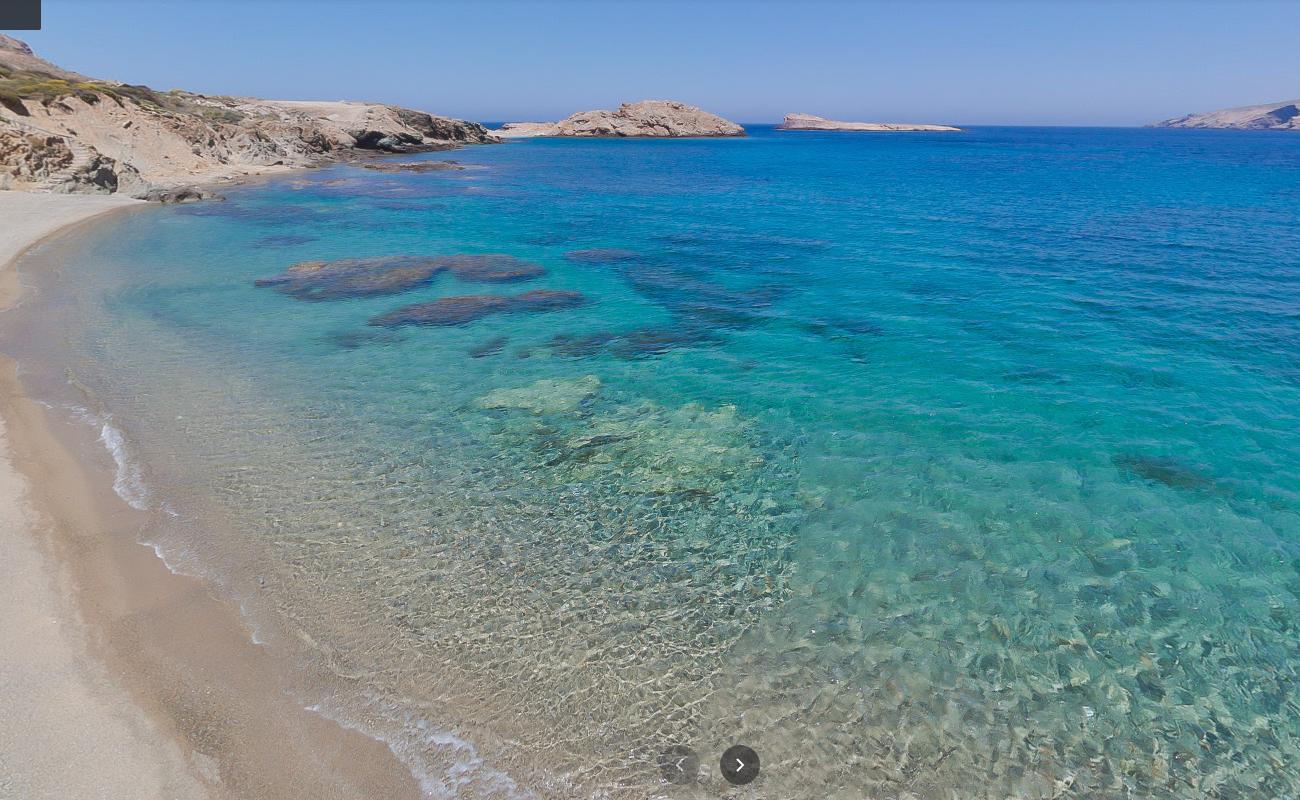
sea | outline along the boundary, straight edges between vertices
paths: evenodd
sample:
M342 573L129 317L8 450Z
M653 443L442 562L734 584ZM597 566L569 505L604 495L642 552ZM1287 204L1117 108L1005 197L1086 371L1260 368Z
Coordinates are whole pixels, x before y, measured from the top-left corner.
M974 128L957 133L786 132L750 125L748 138L660 140L538 139L298 172L225 191L226 199L113 216L38 249L24 264L25 299L0 336L34 394L65 418L93 426L116 461L118 495L154 520L140 535L176 570L202 576L244 613L252 640L302 667L292 690L304 706L387 742L432 798L1300 798L1300 136L1279 132L1080 128ZM762 759L755 782L733 788L718 769L722 752L741 743Z

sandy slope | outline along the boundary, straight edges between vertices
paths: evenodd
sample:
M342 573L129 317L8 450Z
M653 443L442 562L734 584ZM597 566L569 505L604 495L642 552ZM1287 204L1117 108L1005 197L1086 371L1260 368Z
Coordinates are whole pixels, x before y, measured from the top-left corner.
M148 514L128 507L112 490L113 465L89 426L61 426L47 410L24 394L12 360L0 354L0 655L0 800L398 800L416 800L422 795L417 781L386 744L313 713L291 691L302 671L252 643L244 619L202 580L170 572L152 549L137 543ZM0 311L11 306L20 295L13 260L41 237L98 214L148 205L119 196L58 195L0 191ZM312 684L326 695L338 687Z
M9 432L0 422L0 597L0 752L0 798L76 800L80 798L200 798L208 795L175 742L161 733L89 653L89 633L72 603L69 578L43 546L43 521L28 502L33 488L14 467ZM4 305L12 298L13 279L12 260L32 243L58 228L138 201L114 197L37 195L0 191L0 265L4 265Z

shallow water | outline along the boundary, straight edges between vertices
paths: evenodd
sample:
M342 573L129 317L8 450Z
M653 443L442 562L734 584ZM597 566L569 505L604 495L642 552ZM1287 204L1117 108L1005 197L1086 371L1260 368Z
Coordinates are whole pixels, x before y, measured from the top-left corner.
M715 761L728 744L746 742L764 758L752 797L1281 797L1300 793L1300 709L1296 692L1300 595L1300 140L1286 135L1153 130L983 129L956 135L780 133L761 128L742 141L531 141L455 152L467 170L408 174L335 167L232 192L227 203L163 208L109 222L36 253L25 278L38 289L3 326L37 393L102 425L124 460L119 476L131 500L165 511L149 536L174 564L209 575L244 605L260 638L354 688L322 698L303 680L303 702L388 740L435 796L712 797L725 792ZM355 261L316 275L309 291L254 285L300 261L502 253L546 270L500 280L459 269L357 277ZM698 750L704 765L695 784L664 783L659 755L679 743ZM536 289L580 293L582 302L531 304L519 297Z

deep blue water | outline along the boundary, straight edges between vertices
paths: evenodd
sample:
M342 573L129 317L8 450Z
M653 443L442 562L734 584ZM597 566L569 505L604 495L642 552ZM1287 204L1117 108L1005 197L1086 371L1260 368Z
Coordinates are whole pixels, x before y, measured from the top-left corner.
M227 202L157 209L116 220L49 252L70 263L37 279L21 346L43 361L52 388L75 374L84 406L122 430L140 477L131 497L160 509L160 547L237 595L270 643L353 682L332 711L387 736L434 793L465 796L714 797L724 793L714 762L728 744L746 742L765 759L753 797L1288 797L1300 794L1300 433L1300 138L1282 133L1117 129L981 128L957 134L783 133L755 126L746 140L613 141L535 140L419 157L460 161L466 170L410 174L337 166L231 191ZM393 265L347 264L299 279L327 301L253 285L301 261L504 253L546 272L518 283L486 283L444 266L403 292L355 297L358 274L390 280ZM696 748L706 765L691 786L663 783L656 761L674 743ZM375 325L399 307L470 295L414 312L435 325ZM538 288L577 294L518 298Z

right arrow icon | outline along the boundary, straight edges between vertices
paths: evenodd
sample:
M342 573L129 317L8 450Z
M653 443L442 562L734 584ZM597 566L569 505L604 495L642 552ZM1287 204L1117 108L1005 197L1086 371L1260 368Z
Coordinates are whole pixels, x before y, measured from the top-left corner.
M734 745L726 750L723 755L720 764L721 771L725 780L734 785L745 785L753 781L758 775L760 765L758 755L753 749L743 745Z

